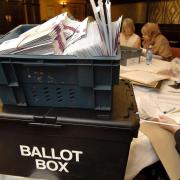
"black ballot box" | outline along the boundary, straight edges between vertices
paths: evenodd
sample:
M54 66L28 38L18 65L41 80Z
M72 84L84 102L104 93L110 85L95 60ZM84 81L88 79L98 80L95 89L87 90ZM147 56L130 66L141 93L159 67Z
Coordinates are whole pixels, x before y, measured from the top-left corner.
M133 137L137 137L139 126L139 118L137 114L137 109L132 87L128 82L122 80L119 84L114 87L113 92L113 107L111 112L77 109L43 108L29 108L5 106L2 113L0 113L0 174L4 174L27 177L55 180L123 180L127 163L130 145Z

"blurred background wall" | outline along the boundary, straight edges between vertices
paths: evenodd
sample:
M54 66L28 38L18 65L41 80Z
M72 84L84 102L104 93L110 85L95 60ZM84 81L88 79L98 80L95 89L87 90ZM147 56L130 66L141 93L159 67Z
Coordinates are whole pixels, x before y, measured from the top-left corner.
M43 22L63 12L67 11L70 17L74 19L81 20L88 16L93 16L91 5L89 0L0 0L0 5L1 9L0 14L0 34L4 34L15 27L20 24L38 24ZM180 0L111 0L112 4L112 19L115 20L120 16L132 18L136 24L136 30L138 34L140 34L140 30L143 24L149 21L159 23L162 31L167 35L170 40L175 42L176 40L180 41Z

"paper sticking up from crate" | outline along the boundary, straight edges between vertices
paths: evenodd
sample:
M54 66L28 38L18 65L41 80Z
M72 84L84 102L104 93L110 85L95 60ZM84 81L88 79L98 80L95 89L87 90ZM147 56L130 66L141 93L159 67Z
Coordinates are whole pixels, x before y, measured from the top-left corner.
M94 0L91 0L91 4L94 12L95 18L95 22L88 23L88 18L85 18L82 22L70 19L66 13L61 14L51 19L46 22L31 29L22 34L20 34L17 38L8 40L4 42L0 45L0 54L9 54L44 55L73 55L84 58L91 56L114 56L117 54L118 44L118 35L120 31L122 17L115 22L111 22L111 1L107 0L105 4L105 11L104 8L104 3L100 0L98 2L98 6L96 7Z
M64 13L57 16L42 24L37 26L22 34L18 37L17 38L6 41L1 44L0 47L1 54L32 54L30 55L37 54L62 54L62 51L63 53L65 47L66 41L63 31L64 25L63 27L63 22L67 17L67 13Z

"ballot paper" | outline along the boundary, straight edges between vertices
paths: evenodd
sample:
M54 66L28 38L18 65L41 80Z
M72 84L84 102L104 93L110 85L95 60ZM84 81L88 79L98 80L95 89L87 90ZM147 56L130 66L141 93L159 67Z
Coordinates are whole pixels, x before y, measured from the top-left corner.
M102 42L105 46L103 49L104 53L108 56L114 56L117 54L118 40L118 36L120 32L121 25L122 19L122 15L116 22L112 23L111 22L111 4L109 0L106 0L106 5L105 3L106 9L106 13L105 13L104 14L103 4L102 0L98 0L98 5L97 7L94 1L95 0L90 0L92 7L94 13L95 19L97 23ZM107 18L107 23L106 21ZM104 15L106 14L106 16Z
M70 39L67 39L66 46L66 48L75 42L79 40L84 36L85 36L87 32L88 18L87 18L84 20L80 23L79 22L79 26L75 29L73 34L70 34L72 35L68 38Z
M112 41L113 43L112 34L112 27L111 12L111 2L108 0L106 0L106 4L105 2L106 7L107 19L108 31L109 37L109 41L110 55L113 55L113 50L112 43L113 45Z
M18 53L22 54L26 54L34 52L34 54L44 54L43 50L45 53L62 54L62 51L63 53L65 47L66 41L63 31L64 26L63 26L62 22L67 17L67 13L63 13L40 25L22 34L17 38L7 41L6 41L0 45L0 54L18 54ZM41 51L38 51L38 48L41 48Z
M166 92L156 91L145 88L139 87L140 86L135 86L134 89L135 96L139 114L142 120L143 119L150 120L154 120L154 118L158 118L160 115L164 115L175 120L179 125L180 123L180 96L177 94L176 93L174 94Z
M111 2L108 0L104 4L102 0L98 0L96 7L94 0L90 0L94 13L96 21L88 24L88 18L85 18L82 22L74 20L68 18L67 13L61 14L53 18L42 24L35 27L20 35L16 38L3 42L0 46L0 54L16 54L39 55L74 55L80 58L86 58L92 56L116 56L118 47L118 36L121 28L122 16L116 21L112 23L111 16Z
M74 44L71 44L71 46L67 47L64 52L63 55L74 55L81 58L84 58L92 56L102 56L106 55L104 51L103 50L104 47L102 42L101 39L98 28L97 24L95 21L88 24L87 32L87 35L80 40L75 42Z
M118 20L112 23L112 38L113 36L112 41L112 46L113 54L111 55L115 56L117 54L118 48L118 37L120 32L122 20L122 15Z
M78 31L78 28L83 22L78 21L70 19L71 18L67 17L66 18L63 22L64 29L64 33L66 40L70 38L72 35Z
M166 75L164 75L156 74L148 72L142 71L130 71L132 72L128 72L120 74L121 78L128 79L128 80L132 80L132 81L141 83L146 84L148 85L153 83L156 82L167 79L170 77Z
M169 62L161 60L153 59L152 63L151 65L147 65L146 62L146 58L141 56L140 59L140 64L136 64L131 66L121 66L121 70L125 72L126 71L144 71L157 74L158 73L162 73L166 72L167 73L171 68L171 64L170 66Z

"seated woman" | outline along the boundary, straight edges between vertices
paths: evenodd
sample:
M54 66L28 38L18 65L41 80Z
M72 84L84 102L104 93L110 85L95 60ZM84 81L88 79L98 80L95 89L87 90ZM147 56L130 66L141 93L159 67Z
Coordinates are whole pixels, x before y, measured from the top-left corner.
M161 56L163 60L165 60L170 61L172 58L172 54L170 46L168 41L166 37L161 34L158 24L152 23L147 23L142 27L141 31L143 36L143 48L147 49L150 45L152 46L152 50L153 54Z
M122 33L120 33L119 38L119 44L122 46L126 46L130 47L139 48L141 47L141 40L139 36L134 33L135 32L135 28L133 20L129 18L125 18L123 21L122 28Z

